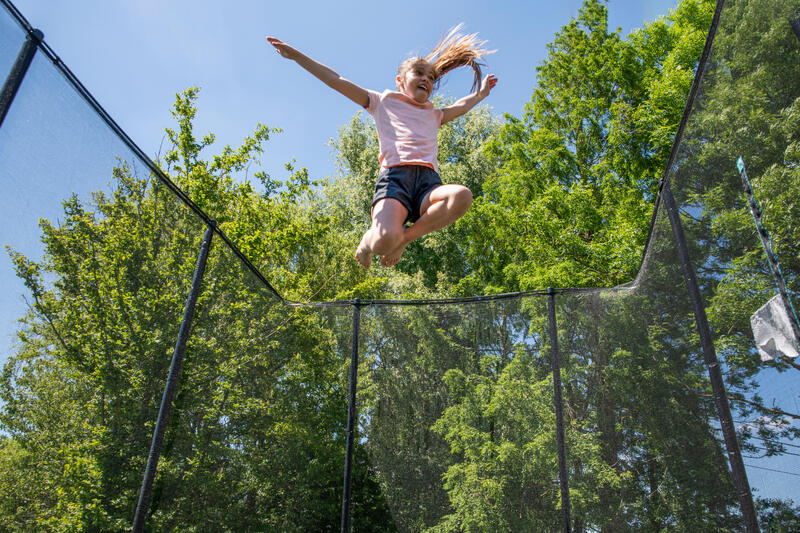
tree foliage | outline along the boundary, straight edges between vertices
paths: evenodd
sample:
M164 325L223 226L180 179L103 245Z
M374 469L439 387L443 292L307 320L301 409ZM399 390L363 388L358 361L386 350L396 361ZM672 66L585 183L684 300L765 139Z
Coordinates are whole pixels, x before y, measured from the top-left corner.
M599 1L586 2L577 17L563 28L548 47L548 57L537 69L537 86L521 118L509 117L490 149L500 167L485 184L485 195L477 200L467 219L471 230L471 275L481 281L464 281L501 291L540 289L550 286L610 286L630 280L638 268L657 185L676 130L713 10L713 2L684 2L669 16L634 32L628 39L608 30L606 7Z
M521 117L506 116L502 125L483 107L449 123L438 133L442 180L466 184L476 197L471 211L454 225L411 244L397 268L362 270L352 255L366 227L378 165L375 129L359 113L332 140L338 173L319 180L292 161L281 179L256 171L247 179L274 130L260 124L239 146L210 154L216 139L193 131L198 89L177 95L161 168L287 299L301 301L396 298L434 298L562 287L611 286L636 280L614 290L559 295L557 309L573 531L737 531L737 506L716 424L715 407L696 331L666 219L650 216L714 9L712 0L684 0L667 15L626 36L610 30L604 1L586 0L579 13L556 34ZM0 530L38 531L128 529L203 229L202 221L155 176L141 175L136 162L121 158L111 172L112 192L64 199L61 223L41 220L43 258L37 262L12 249L8 252L29 293L29 311L19 322L19 350L8 359L0 383ZM353 524L356 531L553 531L561 528L548 313L540 295L443 306L372 306L360 309L359 428L354 467ZM219 238L214 239L147 521L151 530L337 531L347 412L347 370L351 346L352 308L288 306L260 282ZM729 385L741 414L761 417L742 432L743 443L756 430L771 455L785 451L777 437L797 437L785 411L770 409L755 392L753 378L762 367L751 345L747 318L772 289L741 195L734 159L743 154L793 294L797 293L798 155L797 47L789 28L769 22L789 17L797 2L729 0L705 80L670 176L679 199ZM793 530L799 513L791 501L760 501L763 523L776 530ZM640 255L650 229L648 257Z

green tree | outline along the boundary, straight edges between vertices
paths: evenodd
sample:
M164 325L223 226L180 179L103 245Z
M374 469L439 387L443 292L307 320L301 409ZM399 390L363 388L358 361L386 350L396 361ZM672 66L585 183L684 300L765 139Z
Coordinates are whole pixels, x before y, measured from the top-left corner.
M197 89L178 95L163 169L289 299L424 298L556 287L616 285L636 274L657 189L714 8L710 0L683 0L671 14L625 37L608 29L604 2L587 0L577 16L556 35L525 113L499 127L487 109L477 109L442 128L439 137L442 179L468 185L477 199L469 213L456 224L410 245L399 268L362 270L351 255L367 224L377 166L377 139L370 123L357 114L333 142L340 173L323 184L289 163L284 181L256 171L256 185L242 179L274 131L261 125L239 146L209 157L213 134L198 139L193 129ZM0 420L8 434L0 442L0 528L33 531L126 529L129 523L203 226L156 178L137 175L123 159L113 171L113 192L65 199L62 225L42 221L44 259L35 262L11 250L18 274L30 289L30 310L20 325L20 348L3 369ZM401 529L443 531L556 530L560 523L547 318L541 295L454 306L372 307L361 309L360 434L355 455L353 521L356 529L375 531ZM352 309L286 307L251 274L224 243L215 238L157 480L149 523L154 530L329 531L338 529ZM718 436L713 430L714 406L691 314L665 219L656 220L640 278L618 291L559 296L557 309L562 357L573 530L735 531L737 510ZM783 451L775 437L796 434L794 425L773 431L791 412L765 408L750 382L761 366L751 345L747 318L772 289L742 200L734 160L744 154L793 291L796 295L798 160L797 44L784 20L797 10L797 1L728 0L710 65L674 168L673 188L686 209L685 220L731 391L742 413L759 415L769 454ZM797 511L788 501L761 501L764 524L791 531Z
M63 222L59 227L42 220L44 258L37 263L12 250L17 272L32 293L31 309L20 327L21 348L7 363L0 389L4 402L0 419L9 436L2 446L3 484L23 475L34 481L22 495L4 491L2 505L13 512L3 520L22 530L116 530L129 528L170 358L204 224L156 178L136 176L122 160L113 173L113 193L95 193L88 203L74 197L65 200ZM338 529L346 408L343 350L332 331L337 314L287 308L255 278L220 239L214 241L156 482L148 523L152 529L325 531ZM325 261L326 235L335 233L330 218L309 208L312 183L304 170L295 171L282 183L258 173L262 191L233 177L254 161L271 131L262 126L237 149L226 148L208 161L199 155L213 143L213 135L197 141L192 128L197 90L192 89L177 97L174 113L180 127L167 131L172 145L162 164L193 201L216 218L221 229L257 264L290 296L299 299L337 289L325 285L336 265ZM387 512L362 460L356 464L355 514L391 529Z
M468 274L460 283L461 291L480 286L497 292L553 286L612 285L631 279L638 267L659 177L666 161L713 13L712 2L683 1L673 13L624 39L607 29L607 12L602 2L586 1L578 16L554 38L547 60L537 68L539 81L522 120L510 117L488 149L499 170L490 176L464 223L468 231ZM641 289L646 294L637 298L566 299L559 312L565 354L565 391L569 417L570 480L575 530L594 527L609 531L631 528L659 530L673 526L708 531L731 529L735 522L720 444L708 427L715 411L706 394L705 368L692 339L692 320L684 301L673 293L681 271L663 266L664 273L652 272L654 289ZM522 526L491 502L512 501L509 482L498 468L514 449L532 449L548 458L543 464L555 465L553 442L537 441L537 425L515 438L484 431L496 421L493 398L506 398L506 405L530 405L532 396L508 381L524 365L524 357L505 366L502 377L490 378L475 370L454 382L473 386L435 425L461 458L449 468L448 493L454 510L440 527L451 530L480 529L514 530ZM521 520L529 528L557 528L557 494L549 492L550 507ZM547 391L547 369L520 383ZM552 419L551 407L533 402L540 407L530 416L540 424ZM480 485L496 496L484 501L473 496ZM674 336L687 341L663 342Z
M618 32L608 32L606 7L599 1L586 1L578 16L562 29L548 48L548 58L537 67L538 83L521 119L509 116L490 150L501 166L484 186L485 194L476 201L465 222L470 231L470 278L462 283L488 287L492 291L541 289L550 286L610 286L630 280L636 272L646 235L654 197L713 12L712 1L683 1L669 17L655 22L623 39Z

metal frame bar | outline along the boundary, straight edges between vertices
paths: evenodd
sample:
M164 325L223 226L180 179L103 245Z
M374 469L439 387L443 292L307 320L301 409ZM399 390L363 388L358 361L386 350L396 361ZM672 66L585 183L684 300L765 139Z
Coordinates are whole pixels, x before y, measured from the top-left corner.
M665 180L662 184L661 194L669 217L687 288L689 293L703 352L711 383L715 402L728 455L733 483L736 488L742 514L745 531L749 533L759 533L759 529L751 492L737 438L728 400L705 309L694 269L689 256L688 248L678 209L672 193L669 181Z
M358 352L360 321L360 312L361 302L357 297L353 303L353 324L351 360L348 393L349 391L346 449L343 480L343 491L341 513L341 533L349 533L351 526L351 505L353 453L354 443L356 412L356 399L358 364Z
M176 343L168 375L152 440L132 528L133 533L140 533L144 531L152 493L152 488L173 401L180 377L186 345L190 332L197 300L199 296L214 229L214 223L207 226L199 252Z
M29 32L7 77L0 93L0 127L1 127L33 59L38 48L44 37L43 33L39 29L35 29Z
M562 393L557 326L555 310L555 297L556 291L552 288L548 288L549 331L551 344L551 357L556 418L556 430L558 454L560 490L561 497L563 529L564 533L570 533L570 514L571 516L568 481L564 427Z

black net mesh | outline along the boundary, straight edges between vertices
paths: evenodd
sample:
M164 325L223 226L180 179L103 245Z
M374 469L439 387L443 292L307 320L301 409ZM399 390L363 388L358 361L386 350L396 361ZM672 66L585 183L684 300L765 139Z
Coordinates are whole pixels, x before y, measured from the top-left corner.
M5 527L12 529L52 529L59 523L55 489L46 480L63 479L57 490L73 494L73 504L88 510L75 514L75 529L118 529L129 526L144 471L144 463L204 225L115 133L42 51L34 59L0 131L0 178L4 186L2 244L8 247L0 262L4 284L2 348L6 382L16 395L4 397L3 435L13 437L29 455L33 470L41 472L41 478L19 480L20 499L37 503L21 508L5 508Z
M0 175L5 191L0 197L0 206L5 218L0 230L2 245L33 260L40 261L47 246L58 246L58 226L91 224L91 237L102 243L104 236L114 232L113 228L102 228L110 213L115 213L115 190L125 197L146 196L143 191L152 180L149 171L106 126L47 58L39 54L34 60L0 131ZM25 290L21 279L14 276L15 267L11 255L4 251L0 266L5 286L2 296L4 325L2 340L4 349L13 341L13 321L25 313L27 304L21 297ZM170 217L180 218L183 208L170 192L163 188L148 197L146 201L160 203L160 209ZM147 221L139 221L134 213L127 213L126 223L131 224L129 239L136 241L147 232ZM80 263L86 256L75 259Z
M798 191L797 113L800 94L800 44L789 23L800 16L800 2L726 1L702 81L670 174L675 198L682 207L683 224L707 307L714 343L719 354L748 475L757 498L793 498L797 501L796 483L800 470L795 439L798 433L796 363L790 360L762 362L755 350L749 316L776 294L776 285L747 204L736 160L741 157L764 212L764 220L791 295L797 295L798 235L788 222L797 205Z
M3 10L2 15L0 15L0 72L8 73L15 61L17 54L25 39L25 33L22 27L18 24Z
M419 531L436 526L446 530L559 531L562 518L556 439L556 422L546 295L537 294L487 302L402 307L380 306L363 310L359 391L360 437L399 531ZM614 524L618 529L689 523L715 530L735 529L737 501L727 470L725 452L710 421L717 417L687 292L674 290L684 282L671 245L656 253L658 270L631 289L568 292L556 298L568 476L572 521L577 524ZM657 229L669 231L668 221L658 219Z
M191 337L187 346L182 379L167 433L154 494L149 525L156 530L195 528L199 530L303 531L324 530L341 506L341 472L344 461L346 409L346 372L350 341L350 309L285 308L238 259L226 245L218 241L213 245L206 276L215 281L205 286L199 299ZM340 338L330 332L342 332Z
M368 308L363 311L361 348L363 355L359 390L360 438L400 531L419 531L437 524L463 525L473 509L488 511L490 516L480 518L480 528L546 528L558 523L558 481L548 346L546 298L533 296L462 304ZM531 440L545 441L550 452L538 458L527 451ZM473 494L472 501L451 501L450 494Z
M588 465L579 467L571 478L583 479L589 490L581 491L583 502L574 506L573 517L586 523L611 524L618 528L657 529L672 524L691 524L701 530L735 530L738 502L727 471L725 450L709 421L718 419L687 292L673 290L683 282L679 265L674 261L659 261L659 270L632 291L603 292L560 298L560 333L566 373L564 383L570 426L595 447L588 452Z
M639 275L620 288L557 290L554 299L561 373L567 479L560 476L547 292L460 301L368 301L359 305L357 417L352 468L351 523L355 531L553 531L563 529L562 482L569 484L570 525L577 531L736 531L744 528L706 363L670 221L659 200ZM207 217L187 203L123 137L45 48L38 54L0 131L1 241L12 249L0 263L3 281L1 345L5 361L2 442L59 483L60 499L46 497L51 487L37 479L20 480L20 498L37 506L8 510L0 529L129 529L172 355ZM149 530L333 531L339 527L347 434L348 372L353 340L353 301L296 307L285 303L220 235L215 233L191 333L146 518ZM746 205L736 161L741 155L760 202L792 297L797 294L800 230L781 221L799 219L800 45L788 22L800 16L800 1L737 0L725 2L711 49L665 178L681 209L681 219L707 311L747 471L756 498L795 498L799 462L797 364L792 359L762 362L753 344L748 317L775 293L775 283ZM0 70L9 69L26 34L8 10L0 9ZM68 501L81 513L53 508ZM57 453L43 443L58 441Z

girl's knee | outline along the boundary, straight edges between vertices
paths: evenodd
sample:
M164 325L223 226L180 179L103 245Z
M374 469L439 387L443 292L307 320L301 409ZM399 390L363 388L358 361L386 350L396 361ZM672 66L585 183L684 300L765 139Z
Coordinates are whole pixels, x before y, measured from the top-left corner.
M455 210L462 214L466 212L470 207L473 200L473 196L471 190L463 186L453 192L453 203Z
M374 253L381 255L391 252L399 246L403 236L403 227L397 228L377 227L375 230L375 239L372 248Z
M473 200L473 195L470 189L464 186L458 193L461 199L461 201L469 207Z

